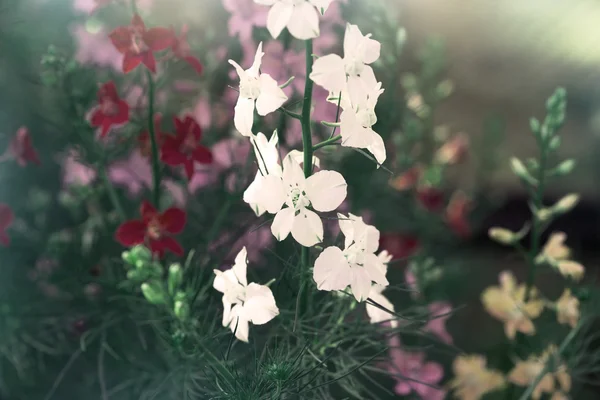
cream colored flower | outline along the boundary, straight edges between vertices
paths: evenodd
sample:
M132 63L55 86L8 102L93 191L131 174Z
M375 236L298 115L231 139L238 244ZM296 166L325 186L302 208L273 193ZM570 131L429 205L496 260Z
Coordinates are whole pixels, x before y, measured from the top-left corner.
M479 400L485 394L499 389L503 387L505 383L505 378L500 372L486 368L486 357L479 355L466 355L457 357L453 363L453 370L455 378L449 382L449 386L454 392L456 398L463 400Z
M576 281L582 279L586 270L583 265L575 261L569 259L571 254L570 250L564 243L567 237L565 233L561 232L554 232L547 241L541 252L536 258L536 263L547 263L560 272L565 277L569 277Z
M550 345L543 354L539 356L533 355L526 360L518 362L508 376L508 380L518 386L526 387L533 383L544 370L546 363L556 354L557 350L556 345ZM560 363L554 371L550 370L544 375L535 388L532 394L532 399L537 400L545 393L552 394L552 398L557 400L563 398L564 394L569 392L571 388L571 378L564 364Z
M482 301L487 312L504 323L505 332L508 338L513 339L518 331L528 335L533 335L535 332L535 327L532 320L540 315L544 306L543 301L537 298L537 291L532 287L529 300L524 302L526 291L526 286L522 284L517 286L515 279L511 272L505 271L500 276L500 286L488 287L482 294Z
M563 293L556 303L557 319L560 324L569 324L573 328L575 327L580 317L579 300L571 294L570 289L565 289Z

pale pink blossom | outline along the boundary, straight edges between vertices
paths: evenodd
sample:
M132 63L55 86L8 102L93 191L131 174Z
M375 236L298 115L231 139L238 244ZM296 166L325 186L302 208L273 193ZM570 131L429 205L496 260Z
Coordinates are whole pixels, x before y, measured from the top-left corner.
M225 9L231 14L228 23L228 31L230 36L234 36L239 35L240 42L247 41L252 39L252 32L254 27L266 27L268 9L257 4L252 0L221 0Z
M284 89L285 93L290 96L294 93L303 93L306 80L305 67L305 58L303 53L292 50L285 50L283 44L279 41L275 40L271 40L264 45L264 54L261 70L270 75L279 82L285 82L293 76L294 79L289 86Z
M446 322L450 316L452 309L451 305L445 302L433 302L428 305L431 320L426 325L424 329L440 338L439 339L448 344L453 343L453 339L446 327Z
M74 185L81 186L86 186L90 184L95 180L97 175L95 169L84 164L78 161L77 155L75 151L70 151L67 156L63 159L62 164L63 177L62 181L64 186L70 186Z
M143 190L147 189L152 187L152 171L151 166L147 158L142 155L138 149L134 149L127 159L115 162L109 167L108 171L109 179L115 184L125 188L131 197L135 197L139 196Z
M100 67L109 67L119 73L122 71L122 63L123 55L119 53L111 42L106 32L101 29L97 32L93 33L88 31L84 25L78 24L71 27L71 33L75 39L77 48L75 58L81 65L90 65Z

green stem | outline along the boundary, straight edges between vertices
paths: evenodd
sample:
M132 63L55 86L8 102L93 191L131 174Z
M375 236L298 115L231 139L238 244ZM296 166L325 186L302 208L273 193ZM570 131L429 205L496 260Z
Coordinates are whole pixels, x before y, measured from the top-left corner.
M151 72L147 69L147 75L149 87L148 102L148 121L150 138L151 142L152 156L153 186L153 202L156 207L159 207L161 183L161 173L159 157L159 152L154 123L154 104L155 86Z
M313 151L315 151L324 147L335 144L337 142L341 139L341 135L337 135L332 137L317 144L313 146Z

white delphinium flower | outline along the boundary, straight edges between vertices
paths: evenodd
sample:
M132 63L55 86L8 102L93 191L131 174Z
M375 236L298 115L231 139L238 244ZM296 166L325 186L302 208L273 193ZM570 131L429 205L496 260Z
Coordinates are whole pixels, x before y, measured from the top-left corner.
M323 225L321 219L311 208L317 211L326 212L335 210L345 199L347 192L347 184L342 175L335 171L321 170L306 179L298 159L301 152L293 152L284 158L281 176L271 174L258 177L244 193L244 201L251 205L257 213L263 210L275 215L271 228L272 233L279 241L283 240L291 233L297 242L306 247L310 247L322 241L323 237Z
M324 13L327 9L333 0L253 0L258 4L271 6L267 19L267 27L273 38L277 38L286 26L290 33L297 39L305 40L318 37L320 33L319 24L319 12Z
M366 303L366 311L372 324L374 324L389 321L392 327L393 328L398 326L398 322L395 320L393 315L388 312L383 310L380 308L369 303ZM368 297L376 303L393 312L395 311L393 305L382 293L386 286L375 283L377 284L372 284ZM377 255L384 266L385 271L384 274L387 273L387 265L392 259L392 257L385 249Z
M333 96L327 100L333 103L340 103L340 106L343 110L340 116L340 126L341 146L365 149L371 152L380 165L386 160L386 152L385 145L381 136L374 131L372 127L377 121L375 110L378 99L384 91L371 70L370 72L364 72L362 80L357 80L349 81L347 87L346 91L341 92L341 98Z
M345 237L345 250L333 246L326 248L319 256L315 262L313 276L319 290L331 291L336 290L343 290L350 285L353 294L358 301L362 301L368 298L371 290L372 282L384 286L389 284L385 276L386 270L383 259L374 254L378 250L380 233L375 227L365 224L361 217L351 214L347 217L342 214L338 214L340 228Z
M280 313L269 287L252 283L248 284L246 276L247 264L247 251L245 247L237 254L233 267L226 271L214 270L215 276L213 287L223 294L222 302L224 307L224 311L222 323L224 327L229 327L240 341L248 342L249 330L249 323L260 325L267 323Z
M240 78L239 93L239 97L235 107L234 124L237 130L243 135L248 137L252 136L252 130L255 107L259 115L264 116L278 109L287 100L287 96L270 75L265 73L260 74L260 68L263 55L261 42L258 47L253 64L248 70L244 70L239 64L232 60L228 62L234 66Z
M363 35L357 25L347 24L344 39L344 57L334 54L326 55L315 60L310 78L318 85L333 93L337 94L345 90L347 82L358 80L365 74L374 74L370 65L378 59L380 55L381 45L378 41L371 39L371 34Z

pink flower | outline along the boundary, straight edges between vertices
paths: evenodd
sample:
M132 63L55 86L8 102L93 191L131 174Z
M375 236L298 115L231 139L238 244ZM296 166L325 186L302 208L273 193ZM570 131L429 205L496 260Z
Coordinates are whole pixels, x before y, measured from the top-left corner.
M279 82L285 82L293 76L295 77L292 83L284 90L288 96L292 96L292 92L303 93L306 78L305 73L305 63L304 54L296 51L290 50L285 51L282 42L275 40L271 40L264 45L263 50L265 54L262 60L261 70L266 73L270 74L273 78Z
M70 186L74 185L81 186L86 186L90 184L95 180L97 175L96 170L77 161L78 157L77 153L74 151L70 151L66 157L65 156L62 162L62 170L63 176L62 178L63 186Z
M434 302L428 305L431 320L427 324L424 329L439 337L442 341L448 344L453 343L453 338L447 330L445 324L450 315L452 308L450 304L443 302Z
M207 130L211 125L211 105L209 101L206 97L201 97L197 102L193 109L192 114L195 119L203 130Z
M395 392L401 396L405 396L415 392L421 399L432 400L440 400L444 399L446 392L435 387L442 379L444 375L444 370L440 364L433 362L425 362L425 352L405 352L400 347L400 340L396 337L389 339L390 345L389 351L391 360L388 370L391 374L395 376L396 381Z
M138 149L134 149L131 153L128 159L115 162L109 167L108 172L109 178L114 184L125 187L131 197L137 197L144 189L151 188L152 184L152 170L148 159L143 156Z
M107 33L101 30L95 33L88 31L84 25L78 24L71 27L71 33L75 39L77 49L75 57L78 62L83 65L91 65L99 67L109 67L120 73L123 60L123 55L116 50L108 37Z
M268 8L257 4L252 0L222 0L223 6L231 15L228 24L228 29L230 36L239 35L240 41L244 42L250 40L252 37L252 32L254 27L265 27L267 18Z

